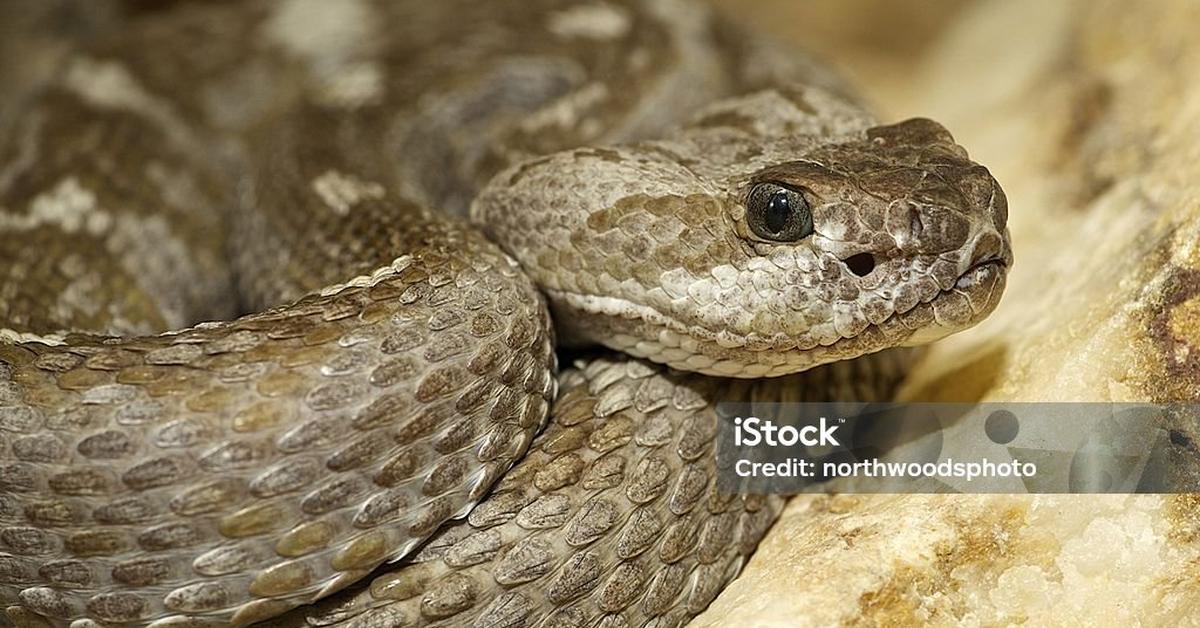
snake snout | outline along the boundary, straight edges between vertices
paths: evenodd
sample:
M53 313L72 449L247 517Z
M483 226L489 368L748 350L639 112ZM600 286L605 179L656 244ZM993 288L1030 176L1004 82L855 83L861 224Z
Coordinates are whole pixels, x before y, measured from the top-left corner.
M967 211L972 211L989 220L998 232L1003 233L1007 226L1008 210L1007 198L999 183L992 175L987 167L977 164L973 164L960 178L957 185L968 204Z

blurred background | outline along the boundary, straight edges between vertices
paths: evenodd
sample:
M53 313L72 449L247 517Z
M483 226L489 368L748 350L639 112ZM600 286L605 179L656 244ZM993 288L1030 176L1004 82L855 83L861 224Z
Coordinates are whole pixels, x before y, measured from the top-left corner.
M731 18L755 31L809 50L836 64L876 106L888 112L904 105L913 73L938 37L974 0L749 0L714 0L713 4Z

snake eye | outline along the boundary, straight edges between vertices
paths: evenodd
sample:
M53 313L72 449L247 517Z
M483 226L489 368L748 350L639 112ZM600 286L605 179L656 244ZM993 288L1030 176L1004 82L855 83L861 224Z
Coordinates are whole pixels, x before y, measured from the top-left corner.
M748 225L755 234L767 240L783 242L794 242L813 233L813 220L811 210L805 195L800 191L772 183L758 183L751 189L746 201Z

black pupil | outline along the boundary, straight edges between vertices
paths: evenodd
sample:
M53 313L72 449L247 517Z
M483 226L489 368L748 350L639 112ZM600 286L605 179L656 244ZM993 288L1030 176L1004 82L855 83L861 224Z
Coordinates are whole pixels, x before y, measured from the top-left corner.
M780 233L788 223L792 213L786 192L781 190L775 192L771 197L767 205L764 217L764 224L768 230L774 233Z

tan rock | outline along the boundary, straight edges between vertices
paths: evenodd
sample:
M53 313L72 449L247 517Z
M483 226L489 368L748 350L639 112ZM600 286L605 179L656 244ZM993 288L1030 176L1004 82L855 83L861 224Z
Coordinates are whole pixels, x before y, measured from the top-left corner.
M957 496L937 495L855 496L794 498L743 574L691 626L909 626L989 626L1019 624L1041 626L1194 625L1200 613L1200 596L1195 595L1197 561L1195 498L1165 498L1158 496Z

